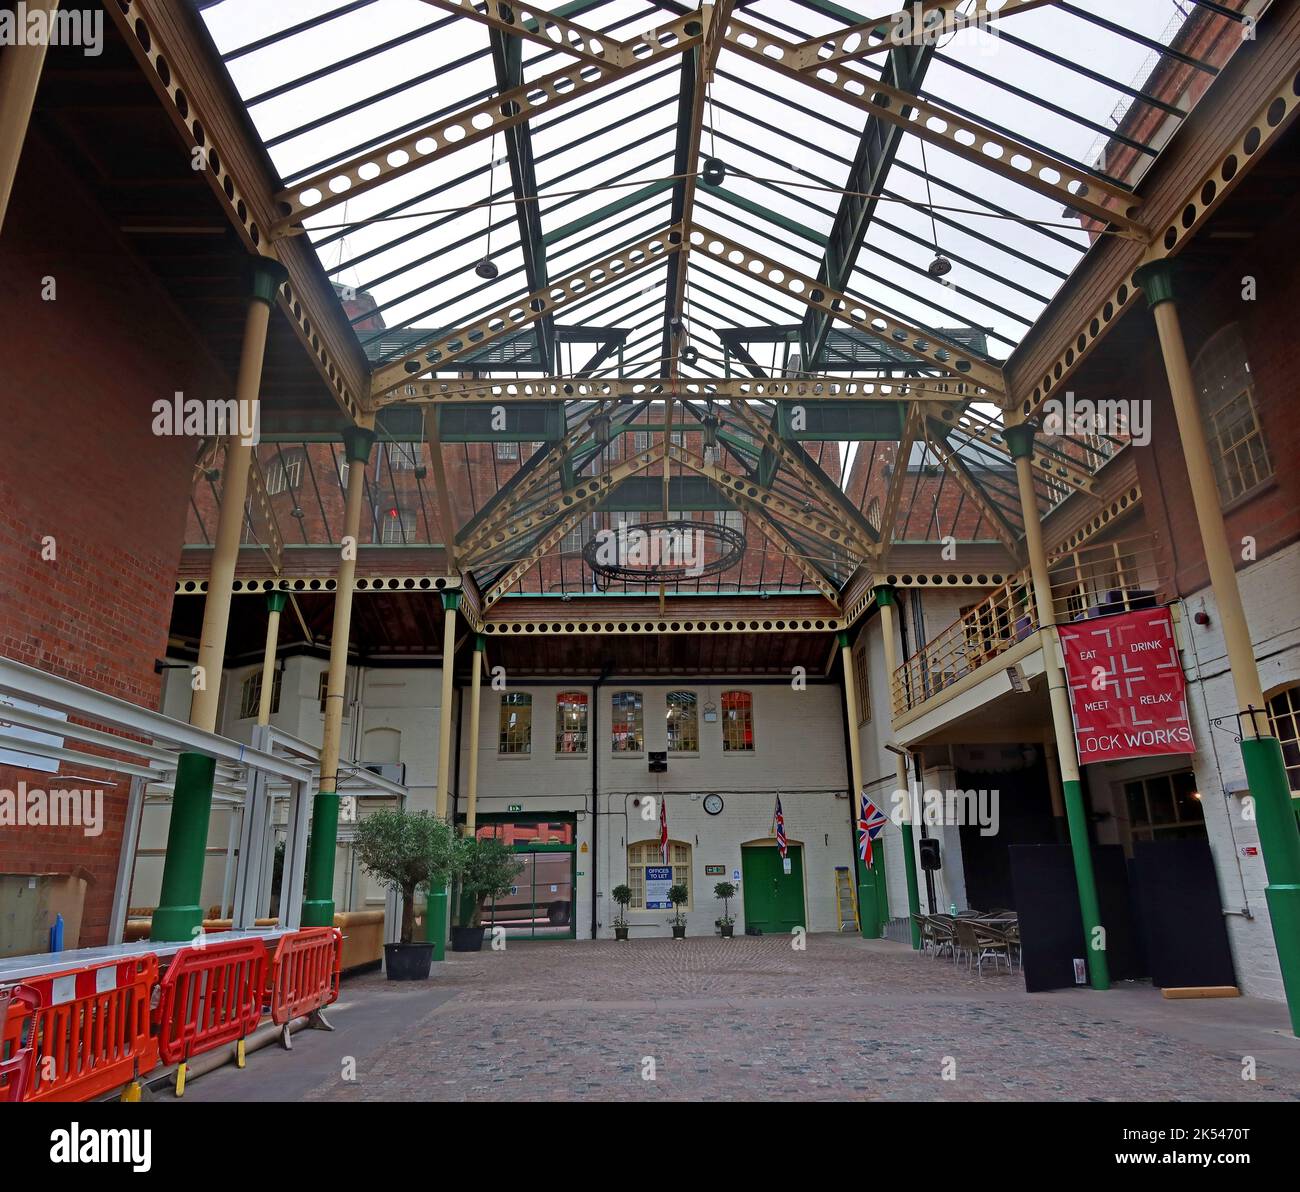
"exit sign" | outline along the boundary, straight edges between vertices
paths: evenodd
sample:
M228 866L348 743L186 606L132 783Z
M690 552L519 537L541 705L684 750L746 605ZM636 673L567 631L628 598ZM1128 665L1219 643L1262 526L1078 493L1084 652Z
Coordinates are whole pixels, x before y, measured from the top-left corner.
M517 813L522 812L523 809L521 804L509 804L506 810L510 813Z

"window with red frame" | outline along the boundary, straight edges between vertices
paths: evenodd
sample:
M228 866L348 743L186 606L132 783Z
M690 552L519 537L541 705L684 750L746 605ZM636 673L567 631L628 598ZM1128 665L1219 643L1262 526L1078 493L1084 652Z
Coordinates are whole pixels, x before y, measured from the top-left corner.
M742 691L723 692L721 699L723 740L724 752L754 752L753 711L751 693Z

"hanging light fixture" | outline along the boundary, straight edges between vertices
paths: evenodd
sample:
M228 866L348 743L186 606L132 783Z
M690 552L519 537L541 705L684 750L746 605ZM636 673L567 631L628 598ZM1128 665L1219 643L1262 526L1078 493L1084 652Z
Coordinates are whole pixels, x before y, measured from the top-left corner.
M591 418L591 424L596 442L602 447L608 446L612 436L612 421L610 415L606 412L601 412Z
M718 442L718 434L719 420L715 413L709 412L702 418L703 432L703 444L708 449L716 449Z
M488 209L488 217L485 250L484 256L476 265L474 270L477 276L485 280L494 280L499 274L499 269L491 259L491 241L493 212L492 199L494 192L495 148L495 134L491 139L491 155L489 178Z
M932 239L935 255L927 268L928 274L937 280L944 278L953 268L953 262L941 252L937 238L937 222L935 217L930 177L926 157L925 141L921 139L921 149L923 168L923 174L926 183L927 199L932 228Z

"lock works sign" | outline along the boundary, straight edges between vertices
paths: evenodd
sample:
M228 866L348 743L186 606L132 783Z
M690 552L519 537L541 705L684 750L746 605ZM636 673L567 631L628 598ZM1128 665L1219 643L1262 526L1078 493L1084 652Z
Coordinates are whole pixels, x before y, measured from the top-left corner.
M1170 610L1157 608L1098 618L1058 627L1071 701L1080 764L1196 752L1189 723L1184 677L1174 638Z

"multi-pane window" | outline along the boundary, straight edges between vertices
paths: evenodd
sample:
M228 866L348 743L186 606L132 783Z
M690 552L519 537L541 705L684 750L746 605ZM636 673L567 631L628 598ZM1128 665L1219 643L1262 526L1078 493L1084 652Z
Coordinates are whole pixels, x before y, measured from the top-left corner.
M497 442L495 446L495 455L498 460L518 460L520 455L518 442Z
M869 723L871 716L871 705L866 636L862 634L852 653L854 673L855 692L859 725Z
M628 849L628 870L627 883L632 891L632 898L628 909L645 910L645 867L659 867L663 865L658 838L631 844ZM679 841L669 840L668 845L669 862L673 871L673 884L686 885L688 892L692 892L691 871L691 845ZM685 912L691 909L690 898L681 908Z
M324 670L319 673L318 686L318 700L321 714L326 713L328 700L328 686L329 674L328 670ZM351 673L345 675L345 686L343 702L343 719L349 718L349 707L348 688L352 681Z
M1203 839L1206 835L1202 805L1195 775L1191 770L1126 782L1124 786L1132 839L1145 840L1194 837Z
M667 694L667 748L672 753L697 753L699 749L698 714L697 695L688 691L672 691Z
M724 752L754 752L753 707L752 694L744 691L729 691L722 694L721 701L723 746Z
M1290 791L1300 795L1300 685L1287 688L1273 696L1267 704L1274 729L1281 746Z
M717 512L715 516L717 524L743 533L744 529L744 515L740 510L730 509Z
M650 431L635 431L631 432L632 440L632 451L634 455L649 450L651 437Z
M499 719L499 739L498 754L503 755L522 755L531 753L531 727L532 695L523 693L506 693L501 696Z
M248 675L242 685L239 718L245 719L257 716L259 709L263 685L261 671ZM273 676L270 712L275 713L279 711L282 672L278 669L274 669Z
M384 510L380 518L380 542L385 545L404 545L414 541L416 529L416 515L414 510L392 506Z
M560 554L576 554L581 552L587 540L591 523L589 517L581 517L563 536L560 546Z
M386 446L390 470L394 472L414 470L419 461L419 444L390 442Z
M273 460L265 472L265 487L267 494L272 496L297 489L301 485L303 464L303 460L301 456Z
M556 714L556 753L561 754L587 754L588 717L588 695L581 692L563 692L557 695Z
M1193 371L1209 451L1215 470L1221 501L1226 504L1257 487L1272 475L1272 465L1257 415L1253 379L1238 326L1230 324L1214 334L1197 355Z
M624 691L612 694L612 748L614 752L641 753L644 748L643 702L641 692Z

